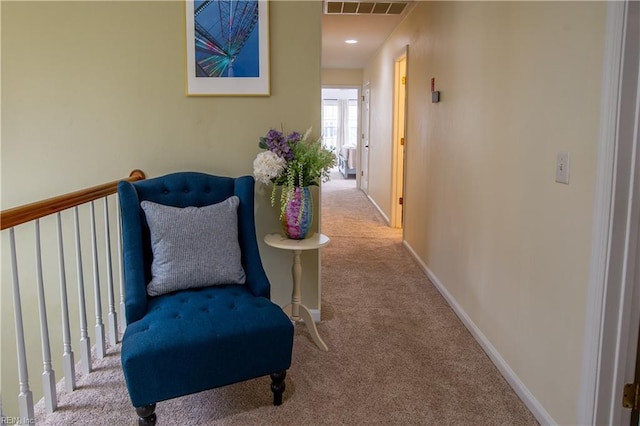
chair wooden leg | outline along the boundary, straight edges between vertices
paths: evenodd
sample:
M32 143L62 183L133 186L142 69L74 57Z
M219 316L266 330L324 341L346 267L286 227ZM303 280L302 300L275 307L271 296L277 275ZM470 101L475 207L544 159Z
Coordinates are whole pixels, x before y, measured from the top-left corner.
M136 412L139 418L138 423L139 426L154 426L156 423L157 417L155 413L156 403L140 407L136 407Z
M274 399L273 405L278 406L282 404L283 397L283 393L285 389L285 384L286 370L284 370L279 372L273 373L270 376L272 380L271 389L273 393Z

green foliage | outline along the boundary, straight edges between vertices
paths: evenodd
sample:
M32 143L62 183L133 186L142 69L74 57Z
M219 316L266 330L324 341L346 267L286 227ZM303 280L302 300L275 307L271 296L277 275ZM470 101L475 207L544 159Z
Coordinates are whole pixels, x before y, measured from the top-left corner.
M320 139L313 141L302 140L293 147L295 160L288 163L286 172L287 176L287 184L291 184L302 187L314 185L318 185L320 181L324 182L329 180L329 170L336 165L336 157L332 150L323 147Z

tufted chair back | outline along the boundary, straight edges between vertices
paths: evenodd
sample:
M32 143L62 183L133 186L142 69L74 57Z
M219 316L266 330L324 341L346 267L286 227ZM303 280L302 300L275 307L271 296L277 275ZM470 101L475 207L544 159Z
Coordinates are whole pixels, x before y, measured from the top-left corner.
M254 179L250 176L235 178L215 176L196 172L180 172L132 183L121 181L118 186L122 215L125 263L132 266L125 269L125 277L127 284L125 291L127 323L138 320L145 314L147 298L146 285L151 279L151 266L152 256L148 226L140 203L144 200L180 208L190 206L200 207L218 203L234 195L238 196L240 200L238 208L238 237L242 255L242 265L247 276L247 284L255 296L270 297L270 286L260 259L256 237L254 214Z

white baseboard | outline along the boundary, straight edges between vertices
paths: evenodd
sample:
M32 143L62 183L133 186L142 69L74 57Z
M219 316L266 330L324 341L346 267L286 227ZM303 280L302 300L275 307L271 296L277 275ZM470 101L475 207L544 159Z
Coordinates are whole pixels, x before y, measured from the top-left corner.
M321 313L320 309L309 309L310 315L311 313L312 318L315 323L320 323L321 319ZM299 321L304 322L304 318L303 320L301 317Z
M390 220L387 216L379 206L373 199L370 195L367 194L367 197L369 200L375 207L382 216L385 222L389 227L390 225Z
M421 259L407 242L403 240L403 244L415 259L428 277L442 295L453 310L480 345L518 396L526 405L539 422L544 425L555 425L557 424L550 415L528 389L478 327L474 323L442 283Z
M321 320L321 311L318 309L311 309L309 310L313 319L315 323L319 323Z

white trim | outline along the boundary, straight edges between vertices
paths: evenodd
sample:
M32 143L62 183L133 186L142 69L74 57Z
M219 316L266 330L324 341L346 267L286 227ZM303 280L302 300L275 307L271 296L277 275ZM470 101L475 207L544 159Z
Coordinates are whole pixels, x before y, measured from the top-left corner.
M621 205L621 213L614 212L614 222L625 229L618 243L624 247L621 259L620 271L615 271L620 275L619 308L616 326L617 337L614 363L613 390L611 394L609 418L611 424L625 424L630 422L631 412L622 408L620 402L624 385L635 381L635 371L638 337L638 326L640 319L640 279L635 275L640 264L637 260L640 219L640 197L638 191L640 180L640 166L638 162L638 140L640 100L640 85L637 85L640 75L638 69L638 54L636 50L635 69L637 90L635 96L626 90L624 96L635 97L634 108L627 104L620 112L628 118L632 114L634 123L632 130L627 127L620 131L620 144L624 146L625 152L630 152L630 160L630 164L623 174L624 184L628 186L628 191L621 202L616 202L616 208ZM636 24L633 30L627 30L627 34L637 34L638 28L636 13ZM626 84L627 77L623 77L623 91ZM616 191L623 185L616 185ZM610 315L608 309L605 314Z
M319 309L309 309L311 315L314 322L316 323L320 323L321 321L321 310ZM304 319L300 317L299 321L303 323L304 323Z
M613 295L617 304L613 309L609 301L605 306L605 336L611 330L616 336L614 352L611 347L603 337L601 360L605 372L609 372L608 365L613 365L612 374L602 374L599 390L602 394L597 401L598 406L607 417L597 412L595 420L604 419L611 424L629 424L631 411L622 409L620 402L624 383L634 381L638 330L638 324L640 320L640 302L637 295L640 289L635 287L634 275L636 264L636 252L640 219L638 208L640 197L637 192L638 182L634 180L640 173L637 157L638 131L638 111L640 100L639 82L640 78L640 41L637 36L640 30L640 2L626 2L626 9L620 97L617 142L615 198L612 220L610 266L607 277L607 300Z
M321 310L319 309L309 309L312 317L315 323L320 323L321 319Z
M366 194L366 195L369 200L383 217L384 220L387 225L390 226L390 221L388 217L370 195Z
M591 254L585 324L585 331L580 390L578 404L578 424L595 424L598 417L598 401L603 400L601 379L603 364L603 341L605 322L605 310L607 289L606 280L608 271L611 236L616 146L619 111L619 95L621 80L621 68L625 13L625 2L607 2L607 9L605 43L603 64L602 95L598 149L596 191L594 201L594 212Z
M407 242L403 240L403 244L415 259L431 281L482 348L521 400L526 404L528 408L540 423L546 425L553 425L557 424L550 415L528 389L496 349L466 313L451 294L442 283L421 259Z
M359 173L357 173L356 187L364 193L368 195L369 189L369 157L370 125L370 98L371 90L370 81L365 81L362 86L361 95L362 100L360 109L361 111L361 121L358 147L359 145L358 156L357 155ZM365 146L364 139L365 131L367 136L367 142ZM362 154L366 145L366 156ZM366 169L367 176L363 176ZM366 127L364 121L366 116ZM366 163L366 167L362 166ZM365 185L363 189L363 181Z
M406 140L407 136L407 125L408 97L409 87L407 78L408 72L408 45L406 45L396 53L393 66L393 95L392 108L393 112L392 125L391 156L391 180L390 218L389 223L392 228L403 228L403 216L404 206L400 204L399 198L404 196L405 176L405 151L406 141L404 145L400 143L400 136ZM400 64L404 61L404 76L399 76L400 68ZM401 78L405 78L405 82L401 83ZM402 113L402 119L398 116ZM401 98L400 92L403 93Z
M316 250L317 262L318 267L317 270L317 280L318 284L317 289L317 303L318 309L309 309L312 317L316 323L320 321L320 313L322 306L322 259L321 250ZM321 181L318 191L318 232L321 233L322 231L322 183Z

